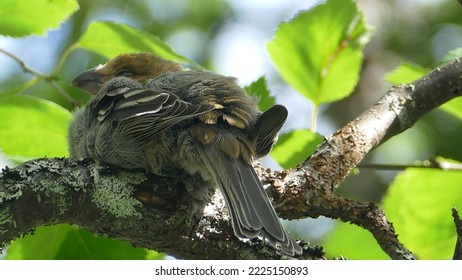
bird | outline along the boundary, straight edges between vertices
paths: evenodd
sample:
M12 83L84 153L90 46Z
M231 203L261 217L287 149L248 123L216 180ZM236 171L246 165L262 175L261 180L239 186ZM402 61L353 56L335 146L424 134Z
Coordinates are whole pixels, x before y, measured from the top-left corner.
M204 181L210 182L219 188L225 200L235 236L241 239L262 238L275 248L290 256L303 253L302 248L283 227L252 165L253 161L269 153L289 112L283 105L275 105L264 112L260 111L255 103L237 83L236 79L207 71L187 70L177 63L149 53L132 53L119 55L104 64L83 72L74 79L72 84L94 95L85 107L76 111L68 133L71 158L89 158L128 169L140 168L157 175L170 174L170 170L180 170L190 175L199 174Z

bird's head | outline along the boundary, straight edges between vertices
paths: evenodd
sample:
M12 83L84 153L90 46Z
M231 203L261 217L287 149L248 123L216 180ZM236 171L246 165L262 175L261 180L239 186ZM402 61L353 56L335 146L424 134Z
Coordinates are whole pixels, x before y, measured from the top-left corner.
M116 77L128 77L137 81L143 83L164 73L174 71L181 71L182 69L178 63L165 60L157 56L147 53L133 53L129 54L122 54L112 59L105 64L96 67L86 71L77 76L72 82L72 85L82 89L95 96L96 94L104 83Z

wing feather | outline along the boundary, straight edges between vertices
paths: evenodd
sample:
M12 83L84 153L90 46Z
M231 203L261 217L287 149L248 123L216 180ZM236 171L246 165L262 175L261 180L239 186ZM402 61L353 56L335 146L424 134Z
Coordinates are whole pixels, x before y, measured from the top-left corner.
M126 135L131 134L140 139L151 137L181 121L212 111L214 107L210 105L193 104L179 99L175 94L160 89L152 88L131 88L127 86L111 87L93 106L97 112L97 119L101 122L111 122L119 127Z

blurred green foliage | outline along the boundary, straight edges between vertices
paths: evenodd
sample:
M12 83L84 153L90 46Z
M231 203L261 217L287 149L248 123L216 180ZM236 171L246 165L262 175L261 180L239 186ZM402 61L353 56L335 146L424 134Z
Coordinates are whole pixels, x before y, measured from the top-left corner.
M114 260L151 259L163 259L166 255L140 248L136 248L125 242L92 235L88 230L75 226L64 224L53 226L45 226L37 228L33 235L28 235L13 243L8 248L8 253L5 259L16 260L23 259L36 260L49 259L72 260L99 260L110 259Z
M397 176L391 186L384 200L384 208L399 235L402 242L420 259L451 259L453 254L457 237L451 212L452 208L462 209L462 172L426 169L409 168Z

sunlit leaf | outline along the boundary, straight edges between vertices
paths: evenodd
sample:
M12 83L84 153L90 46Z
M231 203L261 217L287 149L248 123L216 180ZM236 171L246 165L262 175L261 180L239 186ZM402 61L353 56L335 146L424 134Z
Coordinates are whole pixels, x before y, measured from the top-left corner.
M125 24L105 21L91 22L86 31L80 39L77 46L84 48L109 58L116 56L123 53L140 52L149 52L157 55L169 60L194 64L194 63L183 57L177 54L166 44L158 37L144 31L136 29Z
M248 94L257 100L260 110L265 111L274 105L275 105L275 100L272 96L271 98L269 90L267 87L267 83L265 77L260 77L260 78L252 83L248 86L244 87L244 89L247 93Z
M428 73L430 69L423 67L419 65L406 62L397 67L396 69L386 75L385 79L389 82L395 85L402 84L410 83ZM447 102L438 108L445 111L462 120L462 98L456 98ZM462 48L453 51L448 54L444 60L447 62L457 57L462 55L460 52Z
M38 98L18 95L13 97L0 99L0 147L4 153L13 156L22 156L31 158L40 157L62 157L68 155L67 140L67 130L69 122L72 118L72 114L67 110L52 102Z
M58 226L43 227L39 227L35 230L35 234L27 235L22 238L16 240L9 245L6 259L54 259L61 246L61 244L66 238L70 231L75 230L71 226L65 225L56 225Z
M410 168L398 175L389 190L384 200L384 208L400 239L419 259L450 259L453 255L456 238L455 226L451 214L451 210L454 206L462 210L462 171L445 171L433 169L420 169Z
M333 258L344 257L351 260L385 260L391 258L382 250L373 236L370 232L358 226L350 224L339 222L332 231L326 238L323 243L323 247L327 253L329 258Z
M341 99L349 95L357 83L363 58L362 49L370 36L370 32L365 24L363 16L358 10L354 2L350 0L329 0L324 4L319 5L310 10L301 12L291 21L280 24L273 40L267 44L267 48L273 62L284 80L316 105Z
M462 98L460 97L453 99L439 107L439 108L452 115L456 117L460 120L462 121Z
M79 8L78 4L76 0L62 0L58 1L42 0L2 0L0 3L0 34L15 37L19 37L33 34L38 35L42 35L49 29L57 28L60 23L64 21Z
M282 167L287 168L295 167L298 164L305 160L316 148L323 140L323 137L318 134L306 129L299 129L280 135L277 143L273 149L270 154Z
M65 224L38 227L33 235L28 235L13 242L8 248L6 259L13 259L40 260L51 260L55 259L68 260L84 259L97 260L105 259L110 260L123 259L121 260L139 259L163 259L165 255L140 248L136 248L129 244L123 241L110 239L93 235L88 230Z
M419 65L408 63L403 63L394 70L386 75L385 80L395 85L402 84L410 83L428 73L430 70Z
M461 120L462 120L462 98L459 97L449 101L441 106L439 108L451 114ZM462 48L458 48L456 49L451 51L443 58L441 63L443 64L448 63L457 58L462 57Z

